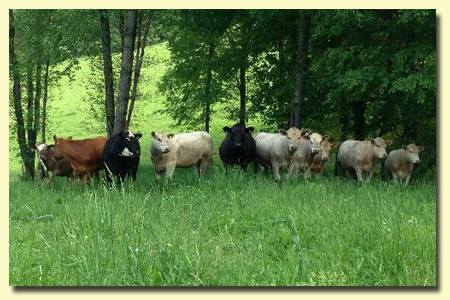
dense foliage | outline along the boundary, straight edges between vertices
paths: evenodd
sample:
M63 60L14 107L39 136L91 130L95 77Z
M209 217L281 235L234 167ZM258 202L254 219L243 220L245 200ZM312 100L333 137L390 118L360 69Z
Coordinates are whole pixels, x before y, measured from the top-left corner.
M431 170L430 175L435 174L436 146L436 15L434 10L181 10L155 11L139 11L137 23L134 70L138 64L140 42L146 44L166 42L170 53L169 67L161 82L155 83L165 98L165 108L161 110L179 125L209 130L216 114L226 115L232 122L258 119L270 130L297 124L330 135L338 142L348 138L364 139L380 135L394 140L394 147L413 142L426 147L419 171ZM73 69L80 57L88 57L92 66L91 80L86 83L93 116L105 123L105 94L103 77L102 34L98 11L56 10L31 11L17 10L14 22L16 28L15 47L22 83L23 95L27 95L27 70L37 71L36 67L49 59L51 79L62 77L61 69L51 68L61 61L67 61L65 73ZM115 10L109 12L114 87L118 95L120 66L123 61L125 11ZM137 79L128 97L141 101L151 101L139 93ZM148 26L148 39L140 38ZM294 115L301 119L294 124Z

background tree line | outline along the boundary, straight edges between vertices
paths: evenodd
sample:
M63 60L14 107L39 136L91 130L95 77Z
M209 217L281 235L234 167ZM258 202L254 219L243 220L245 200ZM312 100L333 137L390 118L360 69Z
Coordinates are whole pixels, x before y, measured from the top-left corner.
M239 121L260 120L269 129L296 127L308 127L331 136L338 141L350 138L363 139L380 135L394 140L394 148L412 142L426 146L419 173L431 169L434 175L436 152L436 15L434 10L143 10L58 10L26 11L10 11L10 48L11 100L17 125L16 134L26 172L29 176L34 177L34 154L29 150L39 135L45 142L45 92L49 84L55 84L60 76L73 72L79 58L88 57L98 74L104 74L91 82L92 107L97 109L98 117L104 121L106 134L120 131L131 122L135 102L139 98L139 80L146 44L166 42L171 54L169 69L159 84L159 89L166 97L165 112L178 124L209 131L215 114L225 112L231 120ZM63 74L52 74L52 66L67 60L71 62Z

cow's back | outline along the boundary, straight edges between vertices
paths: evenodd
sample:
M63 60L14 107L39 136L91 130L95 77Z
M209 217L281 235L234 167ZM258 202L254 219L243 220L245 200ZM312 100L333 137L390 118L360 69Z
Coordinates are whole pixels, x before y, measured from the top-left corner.
M198 131L196 132L177 134L171 139L170 146L173 152L172 155L176 155L176 157L172 157L172 159L176 159L176 165L179 167L187 167L191 166L196 163L201 159L212 161L213 147L211 136L205 131Z
M254 139L256 144L256 155L259 162L265 164L270 164L270 163L272 159L272 151L274 139L275 134L263 132L261 132L256 135Z
M95 138L82 140L69 140L63 141L61 145L65 154L65 158L69 161L74 170L78 172L91 172L96 171L103 168L102 159L103 161L103 152L107 139L106 137L99 137Z

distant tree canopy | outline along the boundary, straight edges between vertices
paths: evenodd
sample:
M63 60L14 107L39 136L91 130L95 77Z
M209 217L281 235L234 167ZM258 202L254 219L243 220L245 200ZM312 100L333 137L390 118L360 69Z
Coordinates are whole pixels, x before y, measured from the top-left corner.
M34 154L28 150L40 134L45 141L45 123L46 91L53 78L71 74L80 57L89 57L95 75L89 85L89 99L96 114L104 122L106 134L122 129L131 119L135 101L140 97L138 84L146 44L166 41L171 54L169 69L157 87L166 99L164 112L178 124L209 130L216 113L226 111L228 117L235 122L247 122L257 118L268 128L306 127L331 136L338 142L349 138L362 139L381 136L394 140L394 147L413 142L425 146L420 172L435 166L436 152L436 14L433 10L145 10L10 10L10 53L11 109L17 122L15 132L26 171L30 177L34 176ZM69 62L62 73L50 68L63 61ZM214 111L218 107L225 108L220 111Z

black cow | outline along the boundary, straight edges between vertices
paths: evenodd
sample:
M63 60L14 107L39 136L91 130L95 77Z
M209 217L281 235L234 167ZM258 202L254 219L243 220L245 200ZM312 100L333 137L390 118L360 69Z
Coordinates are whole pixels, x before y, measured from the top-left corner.
M241 169L245 170L248 164L254 162L256 155L256 144L251 134L254 129L253 127L248 127L246 128L244 124L235 124L232 128L228 127L222 127L226 135L220 147L219 152L220 157L226 168L229 166L237 165L241 167Z
M103 163L105 167L106 180L110 186L112 182L112 176L116 174L119 184L123 183L126 175L131 175L133 181L136 180L137 171L140 160L140 145L139 140L143 135L139 133L133 134L130 132L121 132L111 136L104 147L103 158Z

